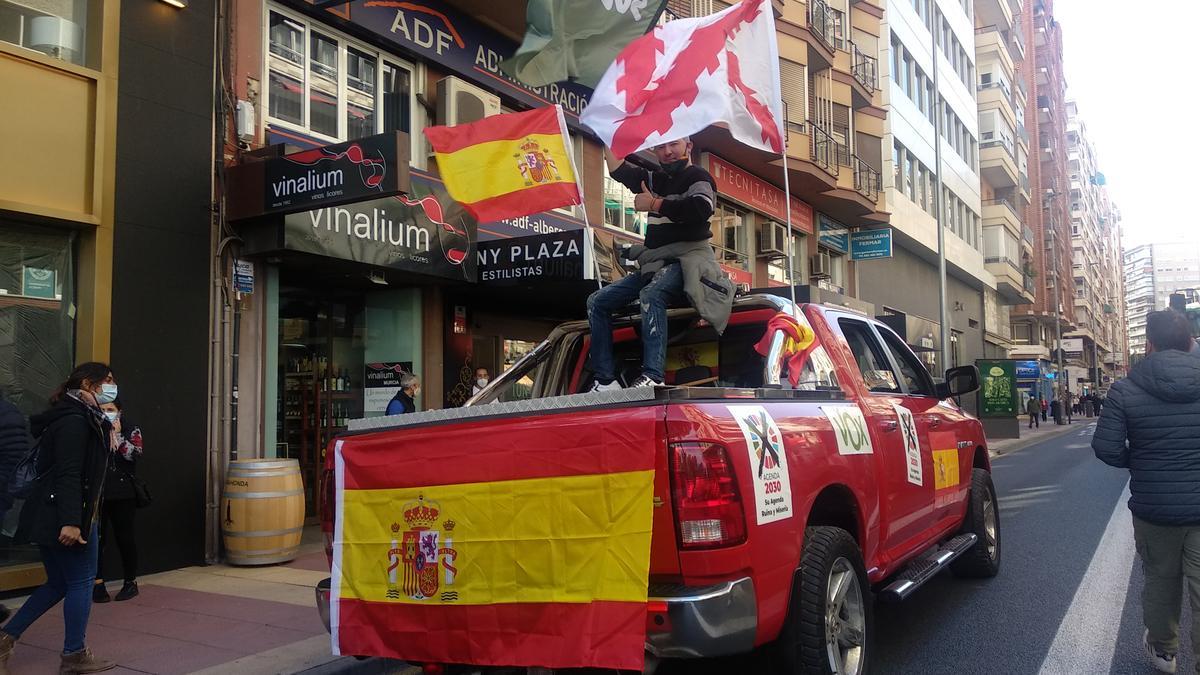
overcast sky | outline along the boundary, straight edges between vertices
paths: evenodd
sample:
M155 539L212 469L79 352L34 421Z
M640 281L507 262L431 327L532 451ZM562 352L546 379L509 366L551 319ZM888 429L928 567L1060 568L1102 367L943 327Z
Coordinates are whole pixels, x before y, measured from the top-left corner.
M1196 128L1200 123L1200 97L1195 92L1195 78L1200 62L1200 3L1195 0L1161 0L1129 3L1116 0L1056 0L1054 14L1063 27L1068 96L1078 101L1080 114L1097 149L1099 168L1106 176L1109 192L1120 210L1126 245L1200 239L1194 207L1200 194L1200 136Z

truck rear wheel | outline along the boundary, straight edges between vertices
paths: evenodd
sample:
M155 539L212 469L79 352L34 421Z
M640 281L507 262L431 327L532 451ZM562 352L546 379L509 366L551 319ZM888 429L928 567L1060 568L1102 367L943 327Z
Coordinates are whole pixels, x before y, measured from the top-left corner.
M962 527L962 533L974 533L978 538L974 545L951 564L952 572L957 576L967 578L989 578L997 575L1000 567L1001 543L998 504L992 479L989 472L976 467L972 472L972 477L967 514Z
M873 637L873 605L861 552L850 534L841 528L820 526L806 528L800 567L793 585L788 615L774 649L779 672L788 675L859 675L866 672L870 644Z

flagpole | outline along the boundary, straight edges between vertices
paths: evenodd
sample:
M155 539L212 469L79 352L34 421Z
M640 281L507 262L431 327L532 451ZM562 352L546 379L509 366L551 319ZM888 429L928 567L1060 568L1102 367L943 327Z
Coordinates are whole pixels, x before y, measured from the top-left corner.
M794 275L795 262L794 239L792 231L792 217L787 147L790 133L788 128L787 109L785 104L784 113L782 162L783 170L785 197L787 255L788 265L787 276L793 310L793 315L797 314L795 282Z

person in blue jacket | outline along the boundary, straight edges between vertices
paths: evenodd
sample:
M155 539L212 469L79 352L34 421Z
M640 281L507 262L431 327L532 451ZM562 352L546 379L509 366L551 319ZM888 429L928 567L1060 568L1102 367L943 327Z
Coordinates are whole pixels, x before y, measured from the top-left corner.
M415 398L420 395L421 385L418 377L410 373L406 373L401 376L400 382L401 388L390 401L386 409L386 415L393 415L416 412Z
M1193 355L1189 321L1179 312L1164 310L1147 314L1147 356L1123 379L1112 384L1091 443L1096 456L1109 465L1130 470L1129 501L1137 550L1143 561L1144 587L1142 597L1144 630L1143 643L1147 661L1160 672L1176 672L1183 585L1186 578L1193 618L1192 635L1193 652L1200 658L1200 357Z

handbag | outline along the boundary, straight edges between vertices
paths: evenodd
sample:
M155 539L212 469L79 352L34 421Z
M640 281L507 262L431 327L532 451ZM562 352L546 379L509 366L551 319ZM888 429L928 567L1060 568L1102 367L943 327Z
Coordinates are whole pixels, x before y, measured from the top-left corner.
M149 506L152 502L152 496L147 484L145 481L137 477L122 469L120 473L123 473L130 482L134 492L135 507L140 509Z

